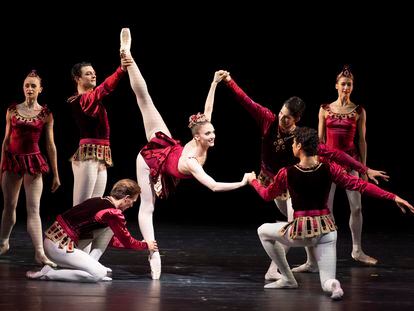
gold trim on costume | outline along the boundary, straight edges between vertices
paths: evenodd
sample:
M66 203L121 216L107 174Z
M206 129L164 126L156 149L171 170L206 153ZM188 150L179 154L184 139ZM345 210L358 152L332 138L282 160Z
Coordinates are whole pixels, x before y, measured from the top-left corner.
M113 166L110 146L93 144L81 144L75 153L71 158L70 161L76 161L95 160L104 162L106 166Z
M283 236L289 229L289 238L294 239L300 239L311 238L319 236L319 235L329 233L337 230L337 228L331 214L327 215L315 216L303 216L295 218L292 222L290 222L281 229L280 228L280 232Z
M66 253L70 253L74 251L74 243L71 239L66 233L57 221L55 221L50 228L46 230L45 235L50 240L55 243L59 243L59 248L64 249L66 249Z

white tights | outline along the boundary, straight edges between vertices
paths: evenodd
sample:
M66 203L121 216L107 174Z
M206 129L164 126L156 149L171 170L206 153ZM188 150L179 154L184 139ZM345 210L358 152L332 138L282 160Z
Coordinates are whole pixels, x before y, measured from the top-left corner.
M287 222L279 222L277 223L268 223L264 224L258 228L258 235L265 250L269 256L276 264L278 266L283 278L290 280L294 280L294 276L290 269L286 259L285 249L284 249L283 245L290 247L296 247L313 246L312 251L316 259L319 268L320 280L322 289L327 292L332 292L332 282L336 280L336 247L337 233L336 231L320 236L316 238L300 240L294 240L290 239L287 232L283 235L280 234L280 230Z
M73 200L73 206L77 205L81 203L87 199L94 197L99 197L103 196L106 187L107 177L107 173L106 166L102 163L98 161L92 160L87 160L85 161L72 161L72 168L74 177Z
M350 209L350 214L349 225L352 236L352 242L353 247L352 252L362 252L362 241L361 241L363 221L362 208L361 195L358 191L354 191L346 190L346 194L348 198ZM328 206L333 216L333 209L334 199L336 188L336 184L332 183L331 188L329 195L328 202ZM358 176L358 172L353 171L349 174L356 176Z
M2 188L4 201L4 205L2 215L0 234L0 245L6 252L9 246L9 239L13 228L16 222L16 211L21 185L23 184L25 190L27 217L27 230L31 238L35 251L35 257L37 262L45 263L45 255L43 246L42 225L40 215L40 200L43 188L42 175L35 175L25 174L22 176L5 170L2 177Z
M147 141L152 139L157 131L161 131L165 134L171 137L171 134L157 109L156 108L148 91L147 85L136 63L128 67L128 72L131 86L136 96L138 106L142 115ZM144 239L150 241L155 240L153 221L153 217L155 198L150 177L150 170L143 157L139 154L136 161L137 175L137 181L141 188L140 203L138 218L139 225L141 233Z
M44 241L45 250L47 255L60 267L69 268L67 269L48 269L46 273L42 277L43 279L64 281L83 282L97 282L102 280L107 274L107 268L105 267L96 260L86 253L79 249L75 248L73 252L67 254L66 249L61 249L57 243L51 241L47 237Z
M153 223L153 216L155 199L155 195L153 191L152 183L150 179L149 168L140 153L137 157L137 177L138 183L141 187L140 204L138 216L138 220L141 233L145 241L151 241L155 240L154 228Z
M171 137L171 134L157 109L156 108L148 91L147 85L138 67L135 62L132 65L127 67L130 83L136 97L138 106L142 115L146 136L148 141L155 136L156 131L161 131L165 134Z
M94 160L88 160L84 161L72 161L72 168L74 177L73 200L73 206L77 205L92 197L102 197L105 191L107 180L107 170L105 164ZM85 241L80 241L79 248L92 256L97 260L101 257L113 235L112 231L108 226L98 238L94 240L93 244Z

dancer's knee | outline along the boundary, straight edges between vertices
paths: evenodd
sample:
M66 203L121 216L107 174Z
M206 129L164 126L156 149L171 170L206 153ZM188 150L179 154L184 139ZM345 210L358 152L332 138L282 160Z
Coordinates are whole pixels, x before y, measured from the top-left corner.
M260 226L257 230L258 235L260 239L261 240L266 239L268 236L267 231L268 233L267 226L268 228L268 224L264 224Z

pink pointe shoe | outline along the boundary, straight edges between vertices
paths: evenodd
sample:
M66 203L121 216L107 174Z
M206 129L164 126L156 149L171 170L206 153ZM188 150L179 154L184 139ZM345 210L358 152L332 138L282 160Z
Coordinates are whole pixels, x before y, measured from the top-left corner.
M47 276L46 276L49 271L53 270L52 266L46 265L40 270L38 271L27 271L26 273L26 277L30 279L37 280L42 280L47 279Z
M120 51L121 55L130 55L131 41L131 36L129 28L122 28L120 35Z

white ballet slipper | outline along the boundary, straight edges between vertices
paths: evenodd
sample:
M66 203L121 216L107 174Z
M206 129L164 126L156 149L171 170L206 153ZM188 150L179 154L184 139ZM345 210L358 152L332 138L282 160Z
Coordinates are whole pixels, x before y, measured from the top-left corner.
M270 283L265 285L264 288L271 289L291 289L298 288L298 285L295 279L289 280L287 280L282 278L274 282Z
M48 265L44 265L39 271L27 271L26 273L26 277L30 279L37 279L41 280L46 278L46 274L51 270L54 269L50 266Z
M122 28L120 35L120 52L121 54L130 55L131 41L132 41L130 32L129 28Z
M282 275L277 271L277 268L276 271L271 270L273 271L268 270L265 275L265 280L277 280L281 279Z
M295 273L317 273L319 270L317 265L315 265L311 264L307 262L297 267L290 269Z
M151 276L153 280L157 280L160 279L161 273L161 260L159 252L154 252L151 256L150 254L148 259L150 264L151 272Z
M343 289L342 289L339 281L338 280L334 280L332 284L332 290L331 299L335 300L339 300L343 298L344 293Z

